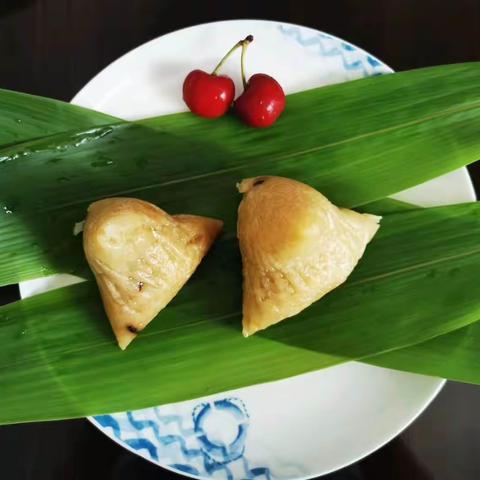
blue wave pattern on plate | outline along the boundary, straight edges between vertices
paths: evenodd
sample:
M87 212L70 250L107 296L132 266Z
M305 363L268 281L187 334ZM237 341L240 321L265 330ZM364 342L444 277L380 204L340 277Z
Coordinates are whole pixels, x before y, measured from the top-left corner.
M391 71L378 60L361 49L330 35L320 32L314 32L306 34L305 31L296 26L279 25L279 30L283 35L291 38L303 47L316 52L319 56L326 57L338 57L341 61L346 72L350 74L351 78L358 78L385 74Z
M163 413L168 407L161 408L157 407L138 411L96 416L93 420L103 429L110 429L114 437L142 456L155 462L160 462L181 473L200 477L230 480L240 479L274 480L275 478L267 467L251 467L249 461L245 456L245 447L250 419L244 402L235 396L207 402L201 402L195 405L189 417L176 414Z

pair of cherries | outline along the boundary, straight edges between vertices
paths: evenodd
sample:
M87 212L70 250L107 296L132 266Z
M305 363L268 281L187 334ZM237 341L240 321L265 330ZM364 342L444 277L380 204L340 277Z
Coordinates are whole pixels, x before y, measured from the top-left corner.
M197 115L208 118L216 118L225 114L233 103L235 95L235 86L233 81L229 76L217 74L231 53L242 47L241 64L241 71L244 90L235 102L235 110L242 120L250 126L261 128L271 126L285 109L285 95L281 86L275 79L268 75L261 73L255 74L246 82L244 62L247 47L253 40L253 36L249 35L245 39L238 42L232 48L222 59L211 74L198 69L190 72L184 80L183 89L183 98L189 109Z

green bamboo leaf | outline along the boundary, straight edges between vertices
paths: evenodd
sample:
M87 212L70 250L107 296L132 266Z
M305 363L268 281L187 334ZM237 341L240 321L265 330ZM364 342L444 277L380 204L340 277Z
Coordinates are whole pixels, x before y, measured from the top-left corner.
M467 383L480 384L480 357L479 353L480 337L480 321L422 343L363 360L367 363L374 365L426 375L450 379Z
M27 299L0 309L0 335L2 339L0 358L1 423L67 418L143 407L186 399L257 383L270 381L415 344L460 328L480 318L480 283L476 281L480 265L480 250L477 239L480 232L480 203L430 209L420 209L386 216L379 233L367 250L366 255L347 283L296 317L244 340L240 332L241 279L239 255L235 240L224 239L217 244L192 279L176 298L124 353L118 349L103 311L94 282L87 282ZM211 294L219 291L226 292L220 296Z
M415 210L422 208L416 205L402 201L397 200L392 198L383 198L385 199L378 200L359 207L355 210L365 213L370 213L380 215L385 215L410 211Z
M471 63L424 69L355 81L294 94L288 97L288 108L276 125L269 129L252 129L242 125L231 115L211 123L187 113L166 116L135 123L123 123L53 136L0 150L0 192L4 215L0 216L1 241L0 260L0 284L6 284L55 272L69 272L83 275L86 271L79 240L71 235L73 224L81 220L89 202L110 195L134 196L156 203L170 212L188 212L225 219L227 232L233 232L238 198L233 185L243 177L266 174L287 176L309 183L340 206L358 206L384 197L474 161L480 153L480 86L477 81L480 70L480 63Z
M67 103L48 98L0 89L0 147L71 130L84 129L116 121L115 117Z

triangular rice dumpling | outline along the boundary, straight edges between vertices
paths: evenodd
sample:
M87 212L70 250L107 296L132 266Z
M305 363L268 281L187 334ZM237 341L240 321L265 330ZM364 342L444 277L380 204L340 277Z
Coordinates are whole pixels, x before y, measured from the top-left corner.
M297 314L345 281L353 270L365 251L366 246L378 230L380 217L336 207L320 193L307 185L290 179L278 177L259 177L243 180L237 187L244 195L239 207L237 227L243 265L243 334L247 336Z
M193 273L222 229L223 222L211 218L189 215L177 215L171 216L157 206L141 200L130 198L110 198L95 202L89 206L83 234L83 240L85 255L98 283L106 312L121 349L125 349L136 336L175 296Z

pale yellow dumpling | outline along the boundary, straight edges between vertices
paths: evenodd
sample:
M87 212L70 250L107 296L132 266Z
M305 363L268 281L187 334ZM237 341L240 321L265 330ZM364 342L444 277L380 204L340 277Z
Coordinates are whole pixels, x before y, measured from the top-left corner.
M171 216L153 204L138 199L126 198L112 198L98 201L89 206L83 234L83 242L86 258L94 274L101 293L105 309L120 348L125 349L140 331L171 301L193 273L222 229L223 222L211 218L189 215L177 215Z
M242 256L243 270L243 334L247 336L297 314L345 281L353 270L364 253L366 246L378 230L380 217L337 207L320 193L307 185L290 179L279 177L259 177L243 180L237 187L244 195L239 207L237 232Z

